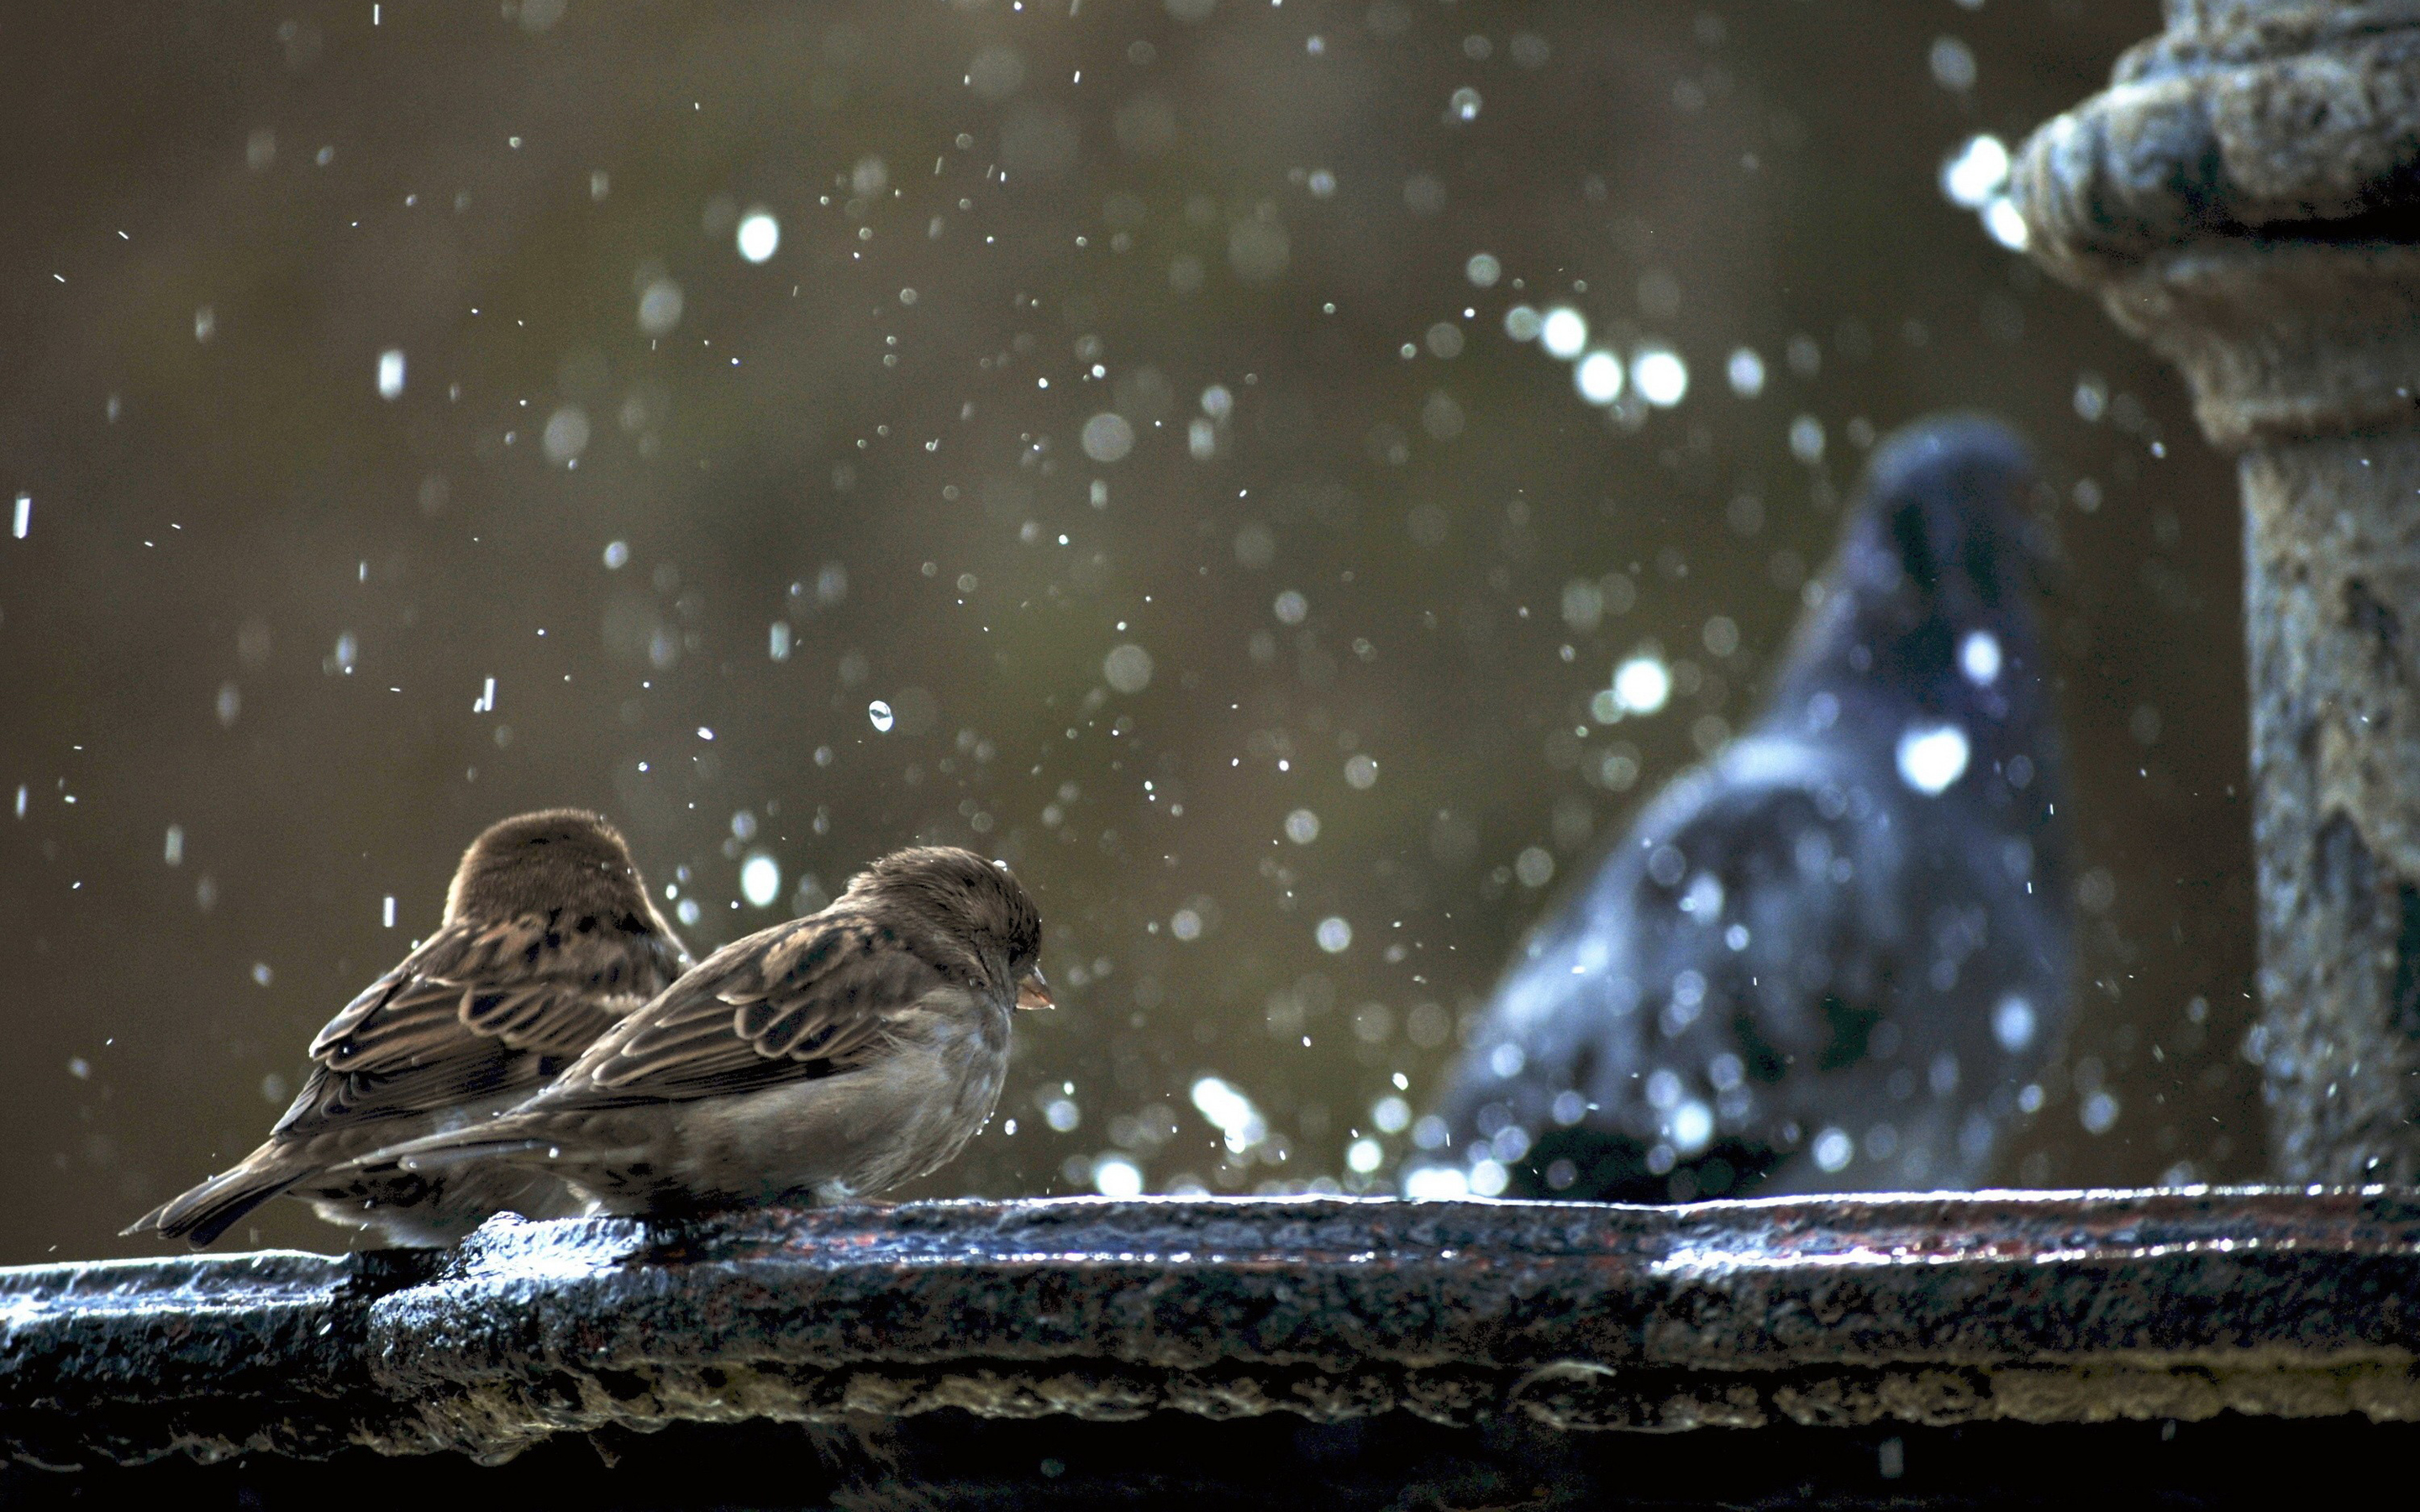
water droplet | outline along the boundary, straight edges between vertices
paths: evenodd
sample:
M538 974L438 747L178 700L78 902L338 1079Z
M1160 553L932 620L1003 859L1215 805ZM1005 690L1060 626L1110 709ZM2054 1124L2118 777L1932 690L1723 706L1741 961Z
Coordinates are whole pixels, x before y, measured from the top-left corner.
M1153 679L1154 662L1149 653L1140 646L1129 643L1116 646L1105 656L1102 674L1112 689L1122 694L1136 694L1146 688Z
M887 702L878 699L871 702L868 706L869 720L877 733L887 733L892 729L894 722L893 711Z
M2104 1089L2089 1094L2079 1109L2080 1119L2086 1132L2096 1135L2106 1133L2116 1123L2119 1111L2119 1104L2114 1095Z
M1133 449L1135 435L1132 425L1121 415L1111 411L1093 415L1083 425L1080 435L1080 444L1086 455L1096 463L1113 463L1125 458Z
M781 238L780 223L769 210L759 207L751 208L737 224L736 246L743 259L752 264L761 264L770 259L779 248Z
M2002 666L2002 652L1998 640L1991 632L1979 629L1969 632L1960 643L1959 660L1962 671L1968 680L1979 687L1988 687L1996 680Z
M583 409L577 406L565 406L556 409L549 418L541 437L542 449L548 460L558 465L570 465L583 453L591 439L591 424Z
M2032 1043L2037 1030L2037 1015L2031 1004L2023 996L2012 994L2002 998L1994 1010L1992 1022L1994 1038L2005 1051L2014 1055L2023 1051Z
M2011 251L2024 251L2029 242L2029 230L2022 213L2009 196L2001 195L1993 198L1983 210L1983 223L1986 230L1995 242Z
M1673 408L1683 401L1688 386L1687 366L1677 353L1664 347L1648 347L1634 356L1632 372L1640 395L1646 402L1658 408Z
M1671 1115L1669 1135L1679 1154L1685 1158L1699 1154L1711 1141L1714 1127L1712 1110L1702 1102L1691 1100L1682 1103Z
M1589 330L1588 321L1577 311L1567 306L1559 306L1544 314L1538 333L1545 351L1559 359L1568 361L1577 358L1585 347Z
M1751 348L1744 347L1734 349L1728 360L1726 371L1728 380L1734 393L1743 398L1752 398L1761 393L1766 379L1765 364L1760 354Z
M1671 690L1671 674L1660 657L1642 654L1627 659L1617 669L1611 689L1616 702L1623 713L1652 716L1667 705Z
M644 334L659 337L669 333L678 325L684 311L684 297L680 285L668 278L658 278L648 283L642 291L637 313L637 321Z
M1575 372L1575 384L1581 397L1588 403L1600 407L1610 405L1619 398L1625 385L1625 374L1620 359L1610 351L1600 349L1590 353L1579 362Z
M1908 786L1926 795L1938 795L1958 780L1967 767L1971 749L1965 733L1955 724L1912 727L1903 733L1898 744L1896 756L1899 772Z
M1985 132L1969 138L1961 148L1944 162L1940 172L1940 186L1946 197L1961 208L1979 211L2002 190L2009 176L2011 162L2006 145L1997 137Z
M1928 57L1931 71L1936 83L1945 89L1962 93L1972 88L1977 82L1978 71L1977 60L1971 48L1959 39L1945 36L1938 39L1931 44Z

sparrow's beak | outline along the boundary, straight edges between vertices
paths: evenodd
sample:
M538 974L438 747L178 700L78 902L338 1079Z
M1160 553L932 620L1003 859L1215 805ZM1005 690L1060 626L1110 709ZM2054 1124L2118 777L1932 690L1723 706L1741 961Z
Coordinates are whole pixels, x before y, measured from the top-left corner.
M1036 965L1019 980L1015 1006L1022 1011L1053 1008L1055 1003L1040 968Z

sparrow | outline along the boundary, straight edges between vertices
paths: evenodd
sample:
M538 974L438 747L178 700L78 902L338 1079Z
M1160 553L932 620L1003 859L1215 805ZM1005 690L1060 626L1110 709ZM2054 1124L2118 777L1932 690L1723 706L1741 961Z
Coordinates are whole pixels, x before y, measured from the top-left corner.
M953 1159L991 1115L1006 1074L1013 1011L1053 1006L1038 963L1042 926L1036 905L1005 867L954 846L905 849L876 861L826 909L727 944L601 1037L543 1088L491 1120L396 1145L356 1163L360 1168L451 1181L460 1173L511 1170L562 1180L611 1215L678 1215L737 1207L828 1203L867 1196L928 1173Z
M526 1169L366 1174L338 1169L356 1155L484 1118L545 1083L621 1019L669 985L690 963L681 942L654 907L622 837L601 815L555 809L504 820L480 834L465 853L449 887L440 929L334 1017L311 1042L312 1072L266 1142L240 1162L137 1220L124 1233L153 1231L203 1247L263 1202L282 1194L306 1200L329 1222L377 1229L392 1243L418 1246L447 1244L506 1208L533 1217L576 1214L585 1204L560 1182Z
M1729 1194L1971 1187L1982 1182L2023 1086L2043 1066L2069 1016L2074 931L2060 743L2031 598L2045 543L2023 509L2035 475L2023 441L1995 421L1961 415L1919 421L1879 446L1762 714L1742 735L1667 788L1524 943L1439 1102L1456 1153L1485 1188L1503 1166L1512 1195L1659 1202Z

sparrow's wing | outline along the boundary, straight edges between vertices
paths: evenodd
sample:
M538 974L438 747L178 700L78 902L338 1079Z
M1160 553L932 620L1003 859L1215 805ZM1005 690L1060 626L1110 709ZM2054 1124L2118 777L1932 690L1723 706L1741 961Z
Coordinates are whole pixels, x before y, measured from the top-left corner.
M337 1120L427 1110L537 1085L670 981L682 964L678 942L643 920L567 919L551 914L522 916L485 925L449 924L339 1012L316 1037L309 1051L318 1066L272 1135L302 1136Z
M1481 1133L1480 1110L1493 1103L1536 1136L1575 1120L1641 1143L1703 1148L1710 1142L1770 1148L1823 1074L1858 1061L1906 929L1895 904L1906 840L1892 830L1890 810L1817 748L1782 736L1740 741L1714 764L1685 777L1654 804L1581 892L1533 940L1505 983L1448 1097L1449 1111L1463 1138ZM1585 1099L1578 1110L1555 1106L1567 1091Z
M544 1095L549 1108L594 1107L721 1095L840 1073L861 1066L882 1045L894 1017L949 981L942 972L909 948L892 928L860 914L830 911L747 937L718 952L585 1053Z

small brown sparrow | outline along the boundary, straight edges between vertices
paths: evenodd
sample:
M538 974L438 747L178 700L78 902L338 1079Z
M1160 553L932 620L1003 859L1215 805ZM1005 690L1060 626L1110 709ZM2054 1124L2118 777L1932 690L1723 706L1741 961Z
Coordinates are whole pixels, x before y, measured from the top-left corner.
M509 818L484 831L467 850L449 888L442 928L330 1021L310 1044L313 1071L267 1141L240 1162L137 1220L125 1233L153 1231L205 1246L258 1205L282 1193L308 1201L330 1222L378 1229L393 1243L433 1246L456 1241L496 1211L510 1209L533 1217L576 1215L586 1204L561 1182L524 1168L370 1173L334 1169L365 1152L487 1118L553 1076L632 1010L655 996L690 964L680 941L652 905L622 837L598 814L560 809Z
M551 1083L492 1120L402 1144L355 1162L357 1168L445 1180L498 1167L559 1178L615 1215L672 1214L741 1206L832 1201L873 1195L932 1171L956 1155L992 1113L1007 1069L1012 1010L1052 1006L1037 963L1042 926L1033 902L1005 869L962 848L906 849L878 860L825 910L728 944L604 1035Z

